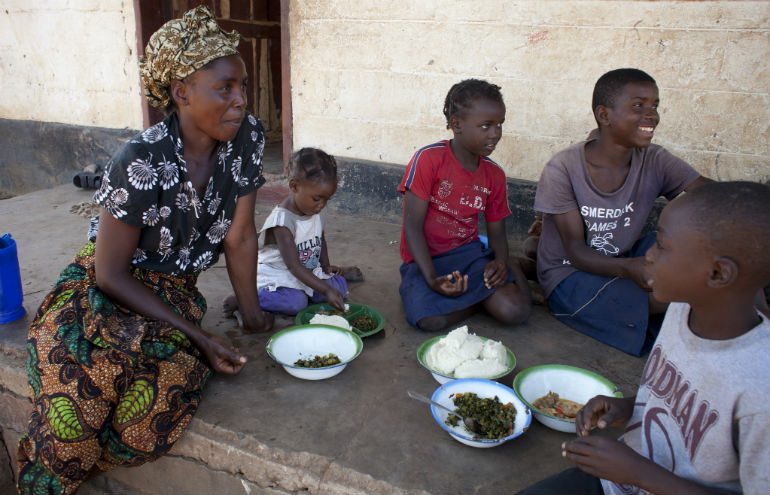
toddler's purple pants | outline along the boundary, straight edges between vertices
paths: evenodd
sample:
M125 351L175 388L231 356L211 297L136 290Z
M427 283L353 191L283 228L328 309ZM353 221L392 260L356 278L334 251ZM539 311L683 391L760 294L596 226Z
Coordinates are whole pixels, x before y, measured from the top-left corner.
M258 290L260 305L262 310L274 313L279 313L289 315L295 315L304 308L308 306L308 298L312 304L326 302L326 297L321 293L315 290L313 296L309 299L304 291L298 289L282 287L278 287L275 291L271 291L267 288L263 288ZM348 295L348 286L346 280L340 275L336 275L322 281L339 291L346 299Z

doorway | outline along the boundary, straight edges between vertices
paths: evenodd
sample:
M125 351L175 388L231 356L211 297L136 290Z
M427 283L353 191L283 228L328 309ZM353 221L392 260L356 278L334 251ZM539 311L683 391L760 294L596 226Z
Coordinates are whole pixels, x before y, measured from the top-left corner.
M249 111L260 118L265 129L267 141L264 160L265 172L284 173L292 148L289 74L288 29L288 0L135 0L138 25L139 56L143 56L143 51L150 36L168 20L182 17L185 12L202 4L210 8L222 28L227 31L236 30L242 35L238 50L245 63L249 79L247 89ZM163 113L151 107L143 100L146 127L163 119Z

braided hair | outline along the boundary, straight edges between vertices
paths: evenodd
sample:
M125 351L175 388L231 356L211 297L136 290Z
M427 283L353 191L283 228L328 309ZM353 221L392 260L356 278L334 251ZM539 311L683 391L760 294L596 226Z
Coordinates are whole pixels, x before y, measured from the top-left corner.
M293 154L289 163L288 172L289 178L301 181L323 182L327 181L337 183L337 165L334 158L320 149L314 148L306 147L297 151Z
M484 98L504 105L503 99L500 86L495 85L483 80L475 79L467 79L453 85L450 89L446 97L443 110L447 125L447 129L450 129L451 118L456 115L461 116L463 112L471 108L473 100Z

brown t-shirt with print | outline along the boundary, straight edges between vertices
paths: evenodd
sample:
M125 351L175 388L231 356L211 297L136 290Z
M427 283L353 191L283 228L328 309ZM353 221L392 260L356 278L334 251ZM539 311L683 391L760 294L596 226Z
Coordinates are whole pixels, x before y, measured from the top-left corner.
M588 246L607 256L618 257L628 252L639 238L656 199L661 196L672 199L699 177L699 173L688 164L658 145L635 149L632 153L630 170L624 184L616 191L609 193L602 192L594 186L588 173L585 158L585 146L588 141L581 141L561 151L552 157L543 171L538 184L535 201L535 210L543 213L542 232L538 247L537 263L538 279L547 297L564 278L579 270L571 266L552 216L578 209L585 225L585 239Z

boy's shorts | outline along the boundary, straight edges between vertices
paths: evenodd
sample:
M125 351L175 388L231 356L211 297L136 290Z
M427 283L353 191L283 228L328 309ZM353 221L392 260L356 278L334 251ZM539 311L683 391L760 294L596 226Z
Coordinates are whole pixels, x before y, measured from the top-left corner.
M552 292L548 300L549 308L555 317L572 328L595 339L632 355L639 356L649 351L660 329L661 318L649 315L649 293L634 283L631 279L616 277L608 277L585 272L576 272L564 279ZM642 257L655 241L655 233L651 233L637 241L626 257Z
M416 262L401 265L400 270L402 279L399 291L407 320L409 324L416 327L418 321L427 317L444 315L465 309L485 300L494 293L496 289L489 289L484 285L483 274L486 265L494 259L493 252L484 248L482 242L474 241L432 258L437 276L446 275L456 270L468 276L468 291L457 297L448 297L432 290L427 284ZM512 283L514 279L512 271L508 269L507 283Z

